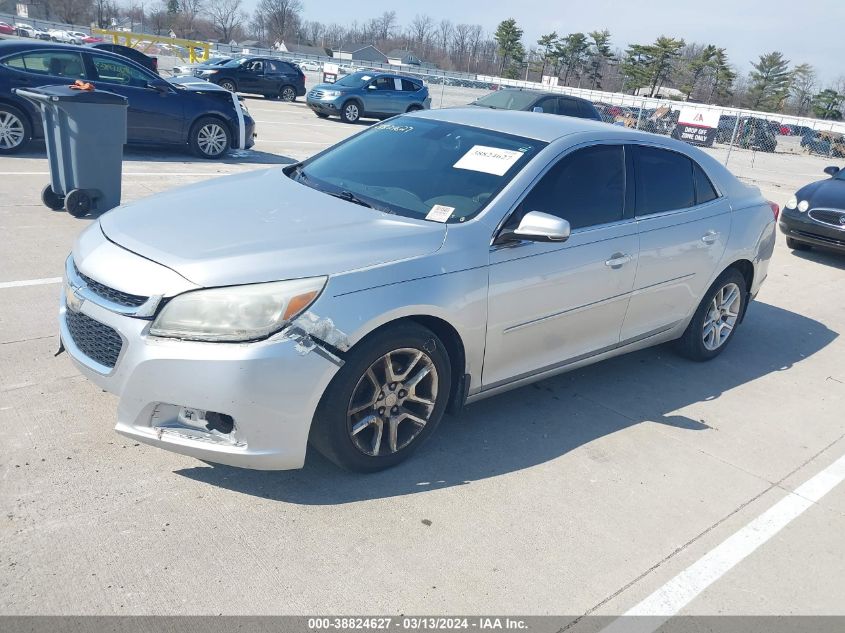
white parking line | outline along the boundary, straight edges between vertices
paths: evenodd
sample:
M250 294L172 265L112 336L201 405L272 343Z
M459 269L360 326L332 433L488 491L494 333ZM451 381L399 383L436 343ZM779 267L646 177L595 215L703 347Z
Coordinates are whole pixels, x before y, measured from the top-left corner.
M616 620L603 629L601 633L652 633L688 604L703 591L822 498L845 479L845 455L796 489L761 515L742 528ZM633 618L627 616L642 616Z
M25 280L4 282L0 282L0 289L41 285L62 283L62 277L56 277L54 278L46 278L29 280Z

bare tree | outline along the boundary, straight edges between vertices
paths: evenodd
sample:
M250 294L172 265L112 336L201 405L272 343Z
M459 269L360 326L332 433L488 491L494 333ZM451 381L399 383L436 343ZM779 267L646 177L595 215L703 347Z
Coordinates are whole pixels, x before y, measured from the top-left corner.
M194 28L194 24L197 18L205 9L205 0L179 0L180 20L179 26L183 36L188 37L193 33Z
M303 6L301 0L261 0L256 11L261 13L264 17L267 38L276 41L283 41L295 32L301 16Z
M71 24L81 24L88 20L93 12L94 5L93 0L51 0L51 2L44 4L49 4L51 9L50 13L64 22Z
M454 27L452 39L452 60L454 65L458 68L462 68L469 48L472 29L472 25L466 24L459 24Z
M394 35L398 25L396 13L395 11L385 11L380 17L375 20L375 31L374 35L376 40L384 41L390 39Z
M448 50L449 42L452 34L453 26L450 20L445 19L440 22L437 32L439 47L444 51Z
M435 27L434 20L429 16L424 14L422 15L417 14L411 23L409 29L410 38L414 41L416 45L420 50L420 54L427 55L429 51L427 46Z
M214 0L207 8L205 13L211 21L215 31L221 41L228 42L232 39L233 32L240 28L247 17L241 7L243 0Z

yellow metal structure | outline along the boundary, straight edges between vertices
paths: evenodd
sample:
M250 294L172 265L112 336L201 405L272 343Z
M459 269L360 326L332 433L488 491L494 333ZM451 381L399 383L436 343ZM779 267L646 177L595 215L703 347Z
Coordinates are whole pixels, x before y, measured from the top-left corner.
M145 45L148 49L150 44L157 43L185 49L190 63L209 60L210 43L205 42L162 36L121 31L117 31L93 28L92 33L110 38L114 44L120 44L146 52L138 45ZM179 54L178 49L174 49L173 54L185 60L183 56Z

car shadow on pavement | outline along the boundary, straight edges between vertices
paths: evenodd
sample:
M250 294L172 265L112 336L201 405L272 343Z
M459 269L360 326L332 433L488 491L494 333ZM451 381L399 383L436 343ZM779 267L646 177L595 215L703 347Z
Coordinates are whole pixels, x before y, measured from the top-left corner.
M334 505L424 492L456 486L529 468L558 458L601 437L643 422L654 422L696 433L716 427L723 429L745 422L741 418L725 417L715 420L695 420L676 412L695 403L719 398L723 393L773 373L785 371L830 344L839 335L818 321L768 304L754 302L729 349L709 363L696 363L677 356L668 345L647 349L544 380L468 406L459 415L446 417L432 437L412 458L395 468L368 476L341 471L311 448L302 471L262 472L210 464L175 471L184 477L241 493L284 502L308 505Z
M792 251L793 255L805 260L844 270L845 270L845 253L822 247L813 246L812 250L806 251Z
M216 165L225 164L288 165L299 161L290 157L253 149L243 150L231 150L221 159L209 160L195 156L182 147L140 146L133 146L124 150L123 160L124 164L131 162L185 163L205 165L212 167ZM35 141L24 151L19 152L14 155L21 158L47 158L46 149L43 141ZM164 171L161 175L168 175ZM212 171L208 175L214 175Z

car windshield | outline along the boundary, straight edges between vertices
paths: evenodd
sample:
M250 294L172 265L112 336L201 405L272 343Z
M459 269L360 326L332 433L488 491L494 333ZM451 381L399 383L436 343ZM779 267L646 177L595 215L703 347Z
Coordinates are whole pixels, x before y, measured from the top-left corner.
M834 178L845 181L845 168L840 168L840 170L835 174Z
M367 130L288 171L288 175L300 183L364 206L409 217L445 222L463 222L478 213L547 143L489 130L415 117L397 117Z
M504 91L495 91L476 100L471 105L481 106L495 109L516 110L522 110L528 107L532 102L536 100L538 95L536 93L506 90Z
M368 82L374 77L374 73L361 72L357 72L346 76L335 82L335 85L346 87L357 88L361 87Z

